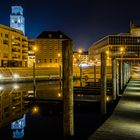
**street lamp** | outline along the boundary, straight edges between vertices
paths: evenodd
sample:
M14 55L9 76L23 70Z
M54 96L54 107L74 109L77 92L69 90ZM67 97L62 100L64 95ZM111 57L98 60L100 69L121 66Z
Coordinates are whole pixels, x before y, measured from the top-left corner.
M124 75L123 70L123 56L125 49L124 47L120 47L121 58L120 65L120 88L122 91L123 87L123 73Z
M82 49L78 49L78 53L79 61L80 75L80 85L82 88L82 70L81 57L82 51L83 53Z
M33 49L34 53L34 57L33 66L33 83L34 93L34 97L36 97L36 54L37 48L35 46Z
M59 69L59 76L60 88L61 91L61 76L62 78L61 73L61 60L60 62L61 58L60 60L61 55L62 54L58 53L58 57Z

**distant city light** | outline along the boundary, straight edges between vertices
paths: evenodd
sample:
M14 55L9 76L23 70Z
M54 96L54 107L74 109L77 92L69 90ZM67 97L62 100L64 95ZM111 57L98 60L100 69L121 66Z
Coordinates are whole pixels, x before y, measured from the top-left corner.
M3 86L0 86L0 91L4 89Z
M85 67L89 67L91 65L89 64L81 64L78 66Z
M13 77L15 79L19 78L19 75L18 74L14 74Z
M0 73L0 79L4 78L3 77L2 73L1 75Z
M16 84L14 85L13 86L14 89L18 89L20 87Z
M38 106L34 106L32 109L32 113L38 113L39 111L39 107Z

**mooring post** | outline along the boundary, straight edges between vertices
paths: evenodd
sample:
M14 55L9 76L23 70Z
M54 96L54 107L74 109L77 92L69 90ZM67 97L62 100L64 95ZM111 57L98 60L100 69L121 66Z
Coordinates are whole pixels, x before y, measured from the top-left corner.
M122 60L120 61L119 62L119 82L120 92L120 94L123 89L123 64Z
M82 65L78 66L80 67L80 87L82 87Z
M116 69L116 88L117 96L119 96L119 91L120 85L119 80L120 82L119 77L120 77L119 74L119 63L117 59L116 64L117 62Z
M117 80L116 82L117 78L116 79L117 70L116 61L114 57L112 60L112 87L113 91L112 89L113 93L113 100L116 100L116 84Z
M63 122L64 136L64 140L68 140L72 138L74 135L74 109L73 88L73 55L72 40L68 39L70 40L64 40L62 43L62 55L63 71Z
M94 88L96 85L96 64L94 64Z
M101 113L102 115L106 114L106 85L107 87L106 80L106 54L107 53L103 52L101 54Z
M36 99L36 63L35 65L36 62L34 60L33 65L33 86L34 96Z

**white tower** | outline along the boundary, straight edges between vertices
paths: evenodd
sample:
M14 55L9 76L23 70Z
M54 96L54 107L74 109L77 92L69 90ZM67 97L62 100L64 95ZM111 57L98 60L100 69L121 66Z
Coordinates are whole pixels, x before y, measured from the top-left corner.
M12 11L12 12L10 16L10 27L13 28L17 29L22 31L25 36L25 20L23 16L23 8L20 6L13 6L11 7Z

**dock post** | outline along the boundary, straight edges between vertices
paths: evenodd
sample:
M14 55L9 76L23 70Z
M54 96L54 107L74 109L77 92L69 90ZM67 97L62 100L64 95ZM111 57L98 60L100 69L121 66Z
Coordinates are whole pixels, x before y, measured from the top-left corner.
M112 60L112 86L113 96L113 100L116 100L116 79L117 81L116 77L116 73L117 75L116 71L117 73L116 61L114 57Z
M80 87L82 87L82 65L78 66L80 67Z
M105 115L106 113L106 85L107 87L106 80L106 54L107 53L103 52L101 54L101 115Z
M63 89L63 124L64 140L68 140L72 138L74 135L74 107L73 90L73 55L72 40L68 39L70 40L64 40L62 43L62 55L63 71Z
M36 62L34 60L33 65L33 86L34 96L36 99L36 63L35 65Z
M122 66L123 68L123 64L122 60L120 61L119 62L119 83L120 87L119 85L120 89L120 94L123 89L123 70Z
M94 64L94 88L96 85L96 64Z
M117 96L119 96L119 91L120 85L119 81L120 83L119 76L120 78L119 73L119 63L117 59L117 63L116 61L117 65L116 70L116 88Z

